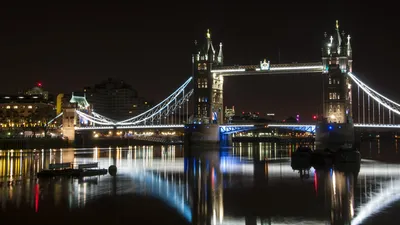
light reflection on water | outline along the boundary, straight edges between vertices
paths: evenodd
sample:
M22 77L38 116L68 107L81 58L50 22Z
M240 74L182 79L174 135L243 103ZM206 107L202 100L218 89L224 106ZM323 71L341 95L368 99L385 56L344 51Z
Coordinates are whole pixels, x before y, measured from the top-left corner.
M51 212L53 207L70 209L85 208L87 204L103 196L115 196L133 193L158 198L187 220L195 224L351 224L359 224L374 213L378 212L397 200L400 186L400 165L384 163L368 159L363 161L359 172L348 168L337 170L311 170L306 173L310 176L300 177L299 171L293 171L290 165L290 156L297 146L288 144L260 143L235 143L232 148L213 149L195 148L184 151L183 146L136 146L120 148L61 149L30 151L0 151L0 213L4 213L17 211L22 213L46 211ZM80 179L36 179L35 174L52 163L71 162L75 164L98 162L101 168L107 168L111 165L117 165L118 171L116 178L109 175ZM381 149L365 149L369 159L375 154L382 154Z

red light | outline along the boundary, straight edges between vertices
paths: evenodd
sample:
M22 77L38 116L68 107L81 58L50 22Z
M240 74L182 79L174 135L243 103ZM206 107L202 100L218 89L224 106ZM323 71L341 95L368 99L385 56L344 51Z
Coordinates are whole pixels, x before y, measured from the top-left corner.
M42 83L40 82L37 83L38 87L42 87Z
M34 192L35 190L35 212L38 212L39 206L39 186L37 183L35 186Z
M242 114L245 114L245 112L242 112Z
M313 119L317 119L317 116L315 115L314 114Z

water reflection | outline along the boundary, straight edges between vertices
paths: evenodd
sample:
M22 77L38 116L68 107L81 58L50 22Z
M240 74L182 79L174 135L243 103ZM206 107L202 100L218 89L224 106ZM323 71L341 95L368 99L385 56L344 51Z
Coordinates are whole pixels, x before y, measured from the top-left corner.
M21 215L34 213L33 218L45 219L45 215L52 214L58 210L62 212L61 216L73 217L78 210L87 210L94 205L102 205L104 196L112 199L133 194L157 199L187 222L200 225L214 224L357 224L370 220L372 214L380 211L399 199L400 175L400 166L371 160L362 160L361 170L357 165L346 164L330 169L317 169L309 168L301 173L292 170L289 158L298 145L269 143L237 143L231 148L206 149L202 147L183 150L182 146L138 146L111 148L40 150L36 151L0 151L0 194L1 216L7 221L6 215ZM71 162L75 164L95 162L99 162L100 167L105 168L114 164L119 168L116 176L109 175L80 179L37 179L35 174L50 163ZM152 218L155 212L149 211L142 216L135 212L142 207L132 205L136 200L125 203L124 207L133 209L129 213L134 219L140 216ZM116 209L108 208L111 212L102 216L101 212L97 217L120 214ZM378 153L378 149L363 149L368 152ZM380 150L380 154L385 154L385 150Z

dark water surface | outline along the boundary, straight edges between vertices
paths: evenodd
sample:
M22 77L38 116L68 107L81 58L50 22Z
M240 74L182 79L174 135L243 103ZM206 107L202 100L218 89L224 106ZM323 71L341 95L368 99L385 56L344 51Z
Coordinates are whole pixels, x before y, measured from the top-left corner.
M298 171L293 171L290 165L290 156L297 146L289 144L259 143L234 143L233 147L211 149L200 147L184 150L182 146L135 146L118 148L58 149L0 151L0 224L228 224L232 225L249 224L400 224L400 158L397 141L375 141L362 143L361 150L363 159L359 171L349 167L338 169L315 170L312 168L301 176ZM36 173L51 163L70 162L76 164L99 162L100 168L107 168L111 165L116 165L118 169L117 176L106 175L80 179L59 178L51 179L36 179Z

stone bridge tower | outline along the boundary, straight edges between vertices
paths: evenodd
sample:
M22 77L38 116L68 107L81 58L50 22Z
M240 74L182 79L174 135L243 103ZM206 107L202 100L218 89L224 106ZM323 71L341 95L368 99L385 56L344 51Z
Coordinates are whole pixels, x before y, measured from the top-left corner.
M70 103L65 107L63 109L62 122L63 126L62 128L63 136L67 138L69 142L73 142L75 139L75 125L77 125L77 121L76 104Z
M201 46L195 40L195 45L192 57L192 69L194 84L194 116L193 123L200 124L222 124L224 119L223 108L223 77L212 73L213 67L215 67L223 65L223 59L222 44L220 42L218 54L215 50L212 41L210 31L207 30L205 41Z
M350 79L347 75L348 72L352 72L352 50L350 40L350 35L345 36L344 31L340 32L338 20L336 22L336 27L334 32L332 35L324 34L324 39L322 49L322 62L324 70L323 73L323 115L321 115L329 121L327 122L338 123L345 123L352 118L352 106L351 83Z

